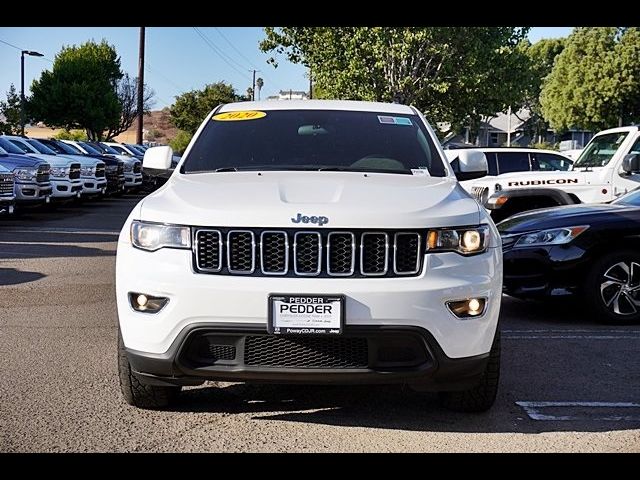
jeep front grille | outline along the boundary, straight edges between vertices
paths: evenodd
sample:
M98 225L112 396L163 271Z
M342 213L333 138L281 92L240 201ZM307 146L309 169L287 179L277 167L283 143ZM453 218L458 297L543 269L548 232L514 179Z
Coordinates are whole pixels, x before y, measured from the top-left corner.
M14 190L14 178L12 174L0 174L0 195L3 196L9 196L9 197L13 196Z
M314 277L389 277L418 275L422 268L424 232L407 230L399 231L325 231L285 229L245 229L213 228L193 227L193 259L195 272L202 273L232 275Z

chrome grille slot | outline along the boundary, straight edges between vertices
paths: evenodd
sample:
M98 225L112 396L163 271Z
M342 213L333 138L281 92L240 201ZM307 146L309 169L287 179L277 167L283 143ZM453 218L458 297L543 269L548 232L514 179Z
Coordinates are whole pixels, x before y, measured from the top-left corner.
M253 232L248 230L230 230L227 235L227 267L230 273L241 274L251 274L255 269L255 238Z
M220 231L216 230L209 230L201 229L196 231L194 238L194 250L196 257L196 262L198 269L207 272L219 272L222 267L222 235Z
M0 195L7 196L13 196L14 190L14 179L12 174L0 174Z
M261 271L266 275L284 275L288 273L289 255L289 245L287 233L283 231L263 231L260 237L260 253Z
M327 237L327 273L331 276L349 276L353 274L355 269L355 235L350 232L330 232Z
M319 232L296 232L294 236L294 270L297 275L306 276L316 276L320 274L322 262L322 238Z
M389 244L389 237L387 233L381 232L366 232L362 234L360 249L360 270L362 275L369 276L378 276L385 275L388 270Z
M408 274L414 274L418 272L420 267L421 249L421 236L417 233L401 232L395 234L394 243L394 272L401 275Z

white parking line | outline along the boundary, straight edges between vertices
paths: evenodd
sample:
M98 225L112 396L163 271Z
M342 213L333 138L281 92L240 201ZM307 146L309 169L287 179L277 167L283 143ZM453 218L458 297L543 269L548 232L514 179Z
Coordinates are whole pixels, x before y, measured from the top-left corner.
M529 330L521 329L502 329L503 338L512 339L582 339L604 340L625 339L640 339L640 329L636 330L622 329L618 330L614 329L595 329L591 330L585 329L533 329Z
M629 402L561 402L539 401L516 401L516 405L520 406L532 420L541 421L573 421L577 420L620 421L627 421L640 422L640 404ZM622 414L607 414L603 415L597 413L599 409L637 409L638 411L628 411ZM557 415L542 412L542 410L551 408L558 409L568 409L569 414ZM594 414L589 414L585 410L592 409ZM577 410L582 414L577 414Z
M21 228L19 229L7 228L2 230L3 232L12 233L35 233L58 234L100 235L119 236L120 232L119 231L101 230L94 230L82 229L68 228L62 229L52 228L48 229L30 228Z

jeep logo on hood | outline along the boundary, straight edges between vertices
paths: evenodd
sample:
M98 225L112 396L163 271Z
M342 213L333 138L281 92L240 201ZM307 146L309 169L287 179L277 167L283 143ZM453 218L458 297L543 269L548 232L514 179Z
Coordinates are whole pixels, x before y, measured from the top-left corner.
M300 213L297 213L297 217L291 219L292 222L297 224L302 223L307 224L309 223L316 224L319 226L323 226L329 222L329 218L325 216L305 216Z

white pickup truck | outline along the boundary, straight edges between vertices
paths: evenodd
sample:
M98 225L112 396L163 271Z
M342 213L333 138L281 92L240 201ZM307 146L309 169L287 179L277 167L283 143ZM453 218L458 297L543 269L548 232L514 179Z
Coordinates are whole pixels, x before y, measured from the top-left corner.
M496 222L523 211L552 206L582 203L603 203L608 202L640 186L640 129L637 125L606 130L598 133L584 149L569 171L549 171L517 172L490 177L486 177L471 181L461 182L462 186L490 211L492 217Z

